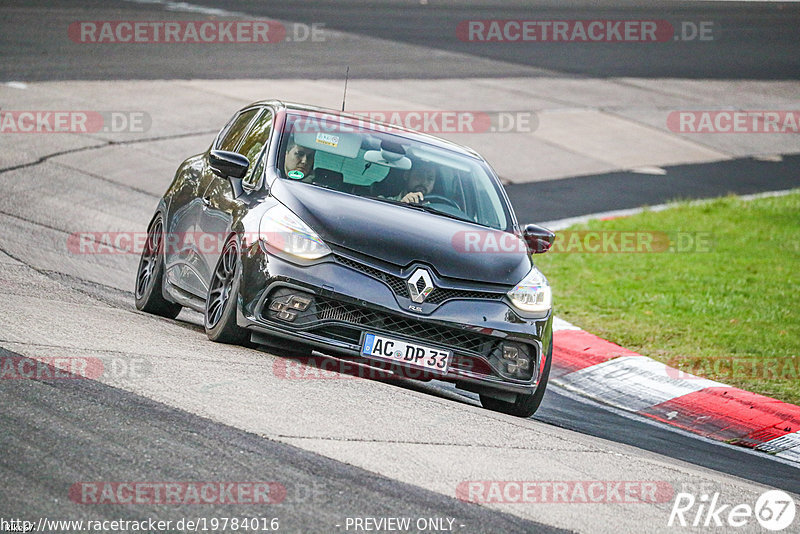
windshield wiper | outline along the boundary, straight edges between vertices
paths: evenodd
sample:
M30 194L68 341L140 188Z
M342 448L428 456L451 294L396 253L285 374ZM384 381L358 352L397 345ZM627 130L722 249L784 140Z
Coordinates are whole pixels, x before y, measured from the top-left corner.
M377 196L371 196L367 198L369 198L383 202L399 206L415 209L422 211L424 211L423 207L417 204L406 203L398 200Z
M476 222L471 219L442 211L424 204L408 203L393 199L381 197L370 197L370 198L392 204L420 211L424 211L430 213L461 221L472 222Z
M468 218L459 216L454 214L442 211L427 205L416 204L415 206L419 209L423 210L430 213L433 213L457 220L471 222L475 222Z

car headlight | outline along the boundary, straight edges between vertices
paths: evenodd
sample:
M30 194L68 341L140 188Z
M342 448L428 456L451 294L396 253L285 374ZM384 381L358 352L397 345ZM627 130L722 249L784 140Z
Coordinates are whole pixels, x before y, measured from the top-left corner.
M272 247L297 257L312 260L321 258L331 253L331 250L311 228L285 206L279 204L269 209L262 217L259 227L259 238Z
M528 312L548 312L552 307L552 291L546 278L534 265L528 274L511 290L507 294L514 306L523 311Z

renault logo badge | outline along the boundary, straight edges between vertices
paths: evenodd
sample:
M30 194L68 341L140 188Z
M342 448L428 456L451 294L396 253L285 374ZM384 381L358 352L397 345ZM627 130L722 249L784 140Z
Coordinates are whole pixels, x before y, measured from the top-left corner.
M412 301L416 303L422 303L433 290L434 288L429 272L423 268L418 268L407 281L407 285Z

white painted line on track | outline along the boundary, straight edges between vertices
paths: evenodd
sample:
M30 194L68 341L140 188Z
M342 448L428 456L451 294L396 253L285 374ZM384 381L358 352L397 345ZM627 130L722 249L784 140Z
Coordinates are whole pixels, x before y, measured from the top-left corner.
M726 387L725 385L711 380L699 378L690 380L670 377L667 365L644 356L627 356L613 359L561 376L559 382L566 387L577 389L599 398L612 405L634 411L639 411L688 394L710 387Z
M553 331L572 330L581 330L581 328L574 325L564 320L554 316L553 321Z
M126 0L124 1L140 4L159 5L163 6L165 10L174 12L195 13L213 16L228 17L244 17L249 16L242 12L230 11L223 9L213 8L192 4L185 2L178 2L167 0Z
M756 449L769 453L774 454L779 457L784 458L792 462L800 463L800 431L789 434L779 437L757 446Z

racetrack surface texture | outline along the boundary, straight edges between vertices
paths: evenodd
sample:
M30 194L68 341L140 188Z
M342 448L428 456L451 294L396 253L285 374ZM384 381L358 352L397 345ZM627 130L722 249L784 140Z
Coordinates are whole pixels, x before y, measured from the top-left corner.
M341 105L341 65L359 63L348 90L349 110L433 110L536 111L536 130L503 134L452 133L445 136L484 152L508 184L512 201L549 194L562 211L518 204L520 219L530 222L665 201L672 191L682 198L798 186L796 136L687 136L668 131L665 118L671 110L729 104L742 109L797 108L798 84L783 73L797 59L783 48L781 27L795 12L759 7L725 8L732 18L747 21L751 9L761 14L750 22L760 29L776 24L774 55L744 62L740 71L728 60L718 64L719 80L678 80L670 76L694 76L665 67L666 55L647 60L638 50L628 72L593 73L599 50L579 57L577 74L537 60L515 61L507 49L484 53L392 35L386 28L336 34L326 46L308 43L257 55L248 47L224 49L120 45L104 49L67 41L66 26L76 20L196 18L204 15L166 10L164 4L71 2L47 10L44 3L9 3L3 14L2 82L25 82L0 86L2 110L72 109L145 112L151 121L148 131L1 135L0 280L5 305L0 317L0 348L31 358L68 357L98 358L112 370L92 381L0 381L3 450L0 516L84 518L241 514L262 516L246 507L99 506L68 501L69 486L80 481L233 480L245 477L279 481L290 490L285 503L265 512L282 518L282 532L339 531L347 516L446 516L459 520L459 532L523 532L552 527L588 532L665 531L672 503L466 503L456 499L459 483L486 480L573 481L658 481L676 490L720 492L728 503L752 503L769 486L800 494L798 468L778 460L703 439L612 410L553 386L534 419L521 420L482 410L474 397L441 384L364 380L336 374L327 379L280 376L288 354L213 344L205 339L198 314L185 312L174 322L135 312L131 292L137 254L81 254L67 248L68 237L78 232L142 232L181 159L206 149L216 131L235 110L254 100L274 96L334 107ZM274 5L214 5L253 16L292 19ZM451 22L464 16L455 5L439 5L436 13ZM696 55L692 68L698 71L716 62L716 56ZM577 5L572 17L597 15L596 8ZM642 173L642 167L660 167L666 175ZM352 17L351 3L343 3L340 14ZM637 149L627 151L624 141L638 140ZM599 123L607 137L587 127ZM614 195L614 187L638 193ZM759 531L755 521L741 531ZM266 64L252 69L254 56Z

